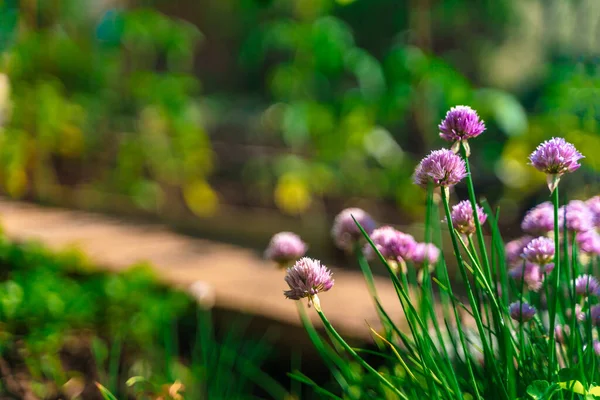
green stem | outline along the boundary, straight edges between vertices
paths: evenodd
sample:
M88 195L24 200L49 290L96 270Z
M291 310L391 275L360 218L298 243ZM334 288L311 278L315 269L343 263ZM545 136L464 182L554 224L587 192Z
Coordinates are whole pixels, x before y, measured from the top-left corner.
M317 309L317 312L321 319L325 327L330 333L349 354L362 366L368 371L374 375L379 381L390 389L398 396L403 399L408 400L408 397L397 389L394 385L385 378L358 355L345 341L338 333L333 327L324 314L321 309Z
M493 278L482 229L479 218L475 192L467 151L463 143L461 141L460 148L460 152L465 164L467 175L466 179L469 198L473 211L476 230L477 241L483 262L483 267L487 281L492 285L494 281ZM496 331L499 333L498 338L498 345L501 353L506 354L506 347L507 345L504 337L509 334L508 329L505 324L502 316L502 312L499 308L492 307L492 315ZM508 380L508 374L501 381ZM502 330L505 335L500 334Z
M442 188L441 192L449 231L454 251L464 283L467 287L467 292L475 320L484 346L484 350L487 354L487 340L476 305L473 294L463 262L453 228L451 215L446 188ZM477 383L473 371L471 363L471 358L469 354L457 309L453 301L453 307L460 341L464 351L465 360L472 384L477 398L480 398ZM451 286L448 279L448 290L451 291Z
M370 296L376 300L378 300L378 296L375 284L373 275L368 262L359 243L354 246L354 252L366 281Z
M560 251L559 228L558 212L559 206L559 190L557 185L552 194L552 197L554 209L554 237L555 247L554 266L552 286L554 290L554 295L550 301L549 318L549 346L548 350L549 358L549 363L548 380L551 381L553 377L556 367L555 337L554 330L556 315L556 311L558 300L560 268Z
M464 145L461 142L460 149L461 155L465 163L467 175L466 179L469 198L473 211L478 245L483 261L488 282L493 282L492 278L490 265L482 229L478 215L477 205L473 181L470 169L470 165Z

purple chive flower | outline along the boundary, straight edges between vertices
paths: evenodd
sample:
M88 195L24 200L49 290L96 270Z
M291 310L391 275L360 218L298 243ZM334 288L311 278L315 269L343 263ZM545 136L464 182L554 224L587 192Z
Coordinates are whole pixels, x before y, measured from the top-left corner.
M600 235L597 231L593 230L582 232L577 233L576 240L580 250L585 253L592 254L600 255Z
M596 355L599 356L600 356L600 341L599 341L595 339L593 341L593 349Z
M528 261L532 263L540 265L544 265L549 263L553 260L555 251L554 243L552 239L544 237L540 237L533 240L524 247L522 257Z
M586 201L586 204L590 210L594 217L594 221L593 222L595 227L600 227L600 196L594 196Z
M378 250L384 258L398 262L407 261L411 260L413 255L416 244L416 242L412 236L401 232L389 226L384 226L373 231L371 238ZM367 244L364 251L366 256L371 259L374 255L373 248L368 244Z
M600 326L600 305L595 305L590 308L590 315L592 324L596 326Z
M434 244L428 243L417 243L414 249L413 257L413 261L417 264L431 265L436 264L439 259L440 255L440 251Z
M566 208L566 222L567 230L573 232L584 232L593 229L593 215L584 201L576 200L570 201L566 206L561 206L558 212L559 218L559 229L564 229L565 213Z
M506 260L509 265L513 266L522 264L522 255L524 247L533 239L531 236L526 236L513 240L509 242L505 245L505 250Z
M289 263L294 261L305 255L308 246L303 242L299 236L291 232L280 232L273 236L265 252L265 258L275 261L281 266L285 266Z
M422 187L427 188L429 182L431 182L436 186L447 188L455 185L467 176L465 161L461 157L446 149L433 151L421 161L417 167L413 176L414 183Z
M352 251L354 245L362 240L363 236L361 232L352 217L360 224L367 234L371 234L376 226L375 222L370 215L360 208L347 208L340 212L335 218L333 224L331 233L335 243L339 248L348 251Z
M473 208L469 200L463 200L452 207L451 216L452 224L457 231L462 234L469 235L473 234L476 230ZM476 204L478 217L481 225L485 223L487 216L482 207Z
M597 294L600 288L600 284L596 278L587 274L583 274L575 279L575 290L578 295L586 297L592 294Z
M485 129L485 124L480 118L475 110L467 106L460 105L451 108L447 113L445 117L441 122L438 127L440 131L440 137L445 140L450 142L454 142L453 149L457 151L461 141L466 145L466 140L479 136Z
M394 249L393 251L392 243L394 240L398 231L392 227L388 226L383 226L372 231L370 237L377 249L382 255L385 259L390 260L395 258ZM370 259L374 257L375 252L370 244L366 244L364 250L364 254Z
M286 298L294 300L298 300L305 298L309 298L309 306L314 302L317 308L319 305L316 297L318 293L327 291L333 287L334 283L331 272L325 266L321 264L319 260L303 257L295 263L293 267L288 268L285 279L290 289L283 292Z
M578 161L584 157L573 145L567 142L562 138L553 138L540 144L532 153L529 158L531 164L537 169L547 174L547 180L550 191L553 192L558 184L560 178L564 173L576 171L581 166Z
M535 307L531 306L527 303L521 303L519 300L509 305L509 313L512 319L519 322L526 322L530 321L533 317L535 315L536 311Z
M554 212L553 205L549 202L544 202L534 207L526 213L521 225L522 230L527 233L534 235L544 236L548 233L553 231L554 227Z
M544 277L542 270L538 265L530 263L526 263L525 266L522 265L514 267L508 271L510 277L515 280L519 289L522 284L528 289L534 292L538 292L542 288Z

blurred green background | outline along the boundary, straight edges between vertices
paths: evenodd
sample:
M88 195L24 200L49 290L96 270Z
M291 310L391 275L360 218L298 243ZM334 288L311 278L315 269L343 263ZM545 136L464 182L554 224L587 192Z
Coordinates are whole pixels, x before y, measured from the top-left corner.
M2 50L0 91L3 134L0 138L0 187L13 198L119 209L118 204L171 220L224 220L232 209L309 220L328 220L344 206L360 204L382 221L409 224L423 219L423 193L410 182L415 163L430 150L446 145L438 137L437 124L452 105L467 104L478 110L489 129L471 144L473 172L478 190L502 208L504 229L515 226L525 209L547 196L542 175L526 165L528 155L540 141L556 135L573 142L586 156L583 171L564 181L570 197L590 195L590 184L598 182L600 138L600 77L598 67L600 43L600 2L557 0L279 0L127 1L107 0L0 0Z

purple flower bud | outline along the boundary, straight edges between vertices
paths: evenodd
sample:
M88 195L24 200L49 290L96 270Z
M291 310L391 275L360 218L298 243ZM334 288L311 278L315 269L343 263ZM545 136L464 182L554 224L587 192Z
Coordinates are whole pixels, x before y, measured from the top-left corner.
M570 327L567 325L556 325L554 330L556 342L561 344L565 344L567 339L570 335Z
M265 252L265 258L272 260L283 266L284 266L296 260L305 255L308 246L303 242L299 236L291 232L280 232L273 236Z
M438 186L446 188L453 186L467 176L465 161L461 157L446 149L433 151L421 161L417 167L413 176L414 183L422 187L427 188L429 182L433 182L433 186Z
M594 226L596 227L600 227L600 196L594 196L586 201L586 204L590 210L594 217Z
M597 231L593 230L589 230L589 231L577 233L576 238L577 243L581 251L585 253L592 254L600 255L600 235Z
M463 200L452 207L451 216L453 226L460 234L470 235L475 233L476 229L472 206L469 200ZM483 225L487 219L487 216L481 206L477 205L477 214L481 225Z
M331 272L323 265L322 266L319 260L303 257L295 263L293 267L287 269L285 280L290 289L283 292L286 298L294 300L299 300L303 298L309 298L309 306L314 298L318 293L328 291L333 287L334 283Z
M416 246L416 242L412 236L398 231L390 226L384 226L373 231L371 238L373 242L384 258L398 262L411 260ZM366 256L371 259L374 255L373 247L367 244L364 251Z
M600 341L599 341L595 339L593 341L593 349L596 355L599 356L600 356Z
M358 227L352 217L360 224L367 234L371 234L376 226L375 222L370 215L360 208L347 208L340 212L335 218L332 228L332 236L336 245L341 249L348 251L352 251L354 245L363 239L363 235Z
M549 202L545 202L538 205L527 212L522 222L521 227L524 232L534 235L543 236L550 232L552 232L554 228L554 212L553 205Z
M440 131L440 137L445 140L451 142L466 140L479 136L485 129L485 124L479 117L476 111L467 106L460 105L451 108L447 113L445 117L441 122L438 127Z
M440 255L440 251L434 244L428 243L417 243L414 250L413 257L413 261L417 264L432 265L436 264L439 259Z
M509 305L509 313L512 319L519 322L526 322L530 321L533 317L535 315L536 311L535 307L531 306L527 303L521 303L519 300Z
M569 202L566 206L560 207L558 212L559 218L559 229L564 229L565 213L566 208L566 222L567 230L573 232L584 232L593 229L593 215L587 206L583 201L574 200Z
M544 276L541 269L538 265L530 263L525 263L525 265L516 266L509 270L509 276L514 279L518 286L517 287L519 290L521 285L523 285L528 289L534 292L538 292L542 287L544 279Z
M506 260L509 265L513 266L522 264L522 255L524 247L533 239L531 236L523 236L523 237L513 240L507 243L505 247Z
M541 237L534 239L523 248L523 258L532 263L540 265L544 265L549 263L553 260L555 251L554 243L552 239L544 237Z
M592 294L598 294L598 290L600 289L600 284L596 278L587 274L583 274L575 279L575 288L576 294L582 296L586 297Z
M584 157L573 145L567 142L562 138L553 138L539 145L529 158L531 164L537 169L547 174L548 186L552 193L557 186L560 178L564 173L573 172L581 166L578 161Z
M590 313L591 321L594 326L600 326L600 305L595 305L590 308Z

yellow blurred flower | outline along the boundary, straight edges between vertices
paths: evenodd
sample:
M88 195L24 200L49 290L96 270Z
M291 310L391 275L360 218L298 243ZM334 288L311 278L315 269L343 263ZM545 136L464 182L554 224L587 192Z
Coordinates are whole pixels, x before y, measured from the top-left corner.
M199 216L204 217L212 216L217 212L219 205L219 201L217 193L204 181L196 181L186 185L183 188L183 195L187 205L193 213Z
M298 215L304 212L310 205L312 200L310 191L306 183L297 177L289 175L283 175L279 180L275 189L275 203L283 212L293 215Z

